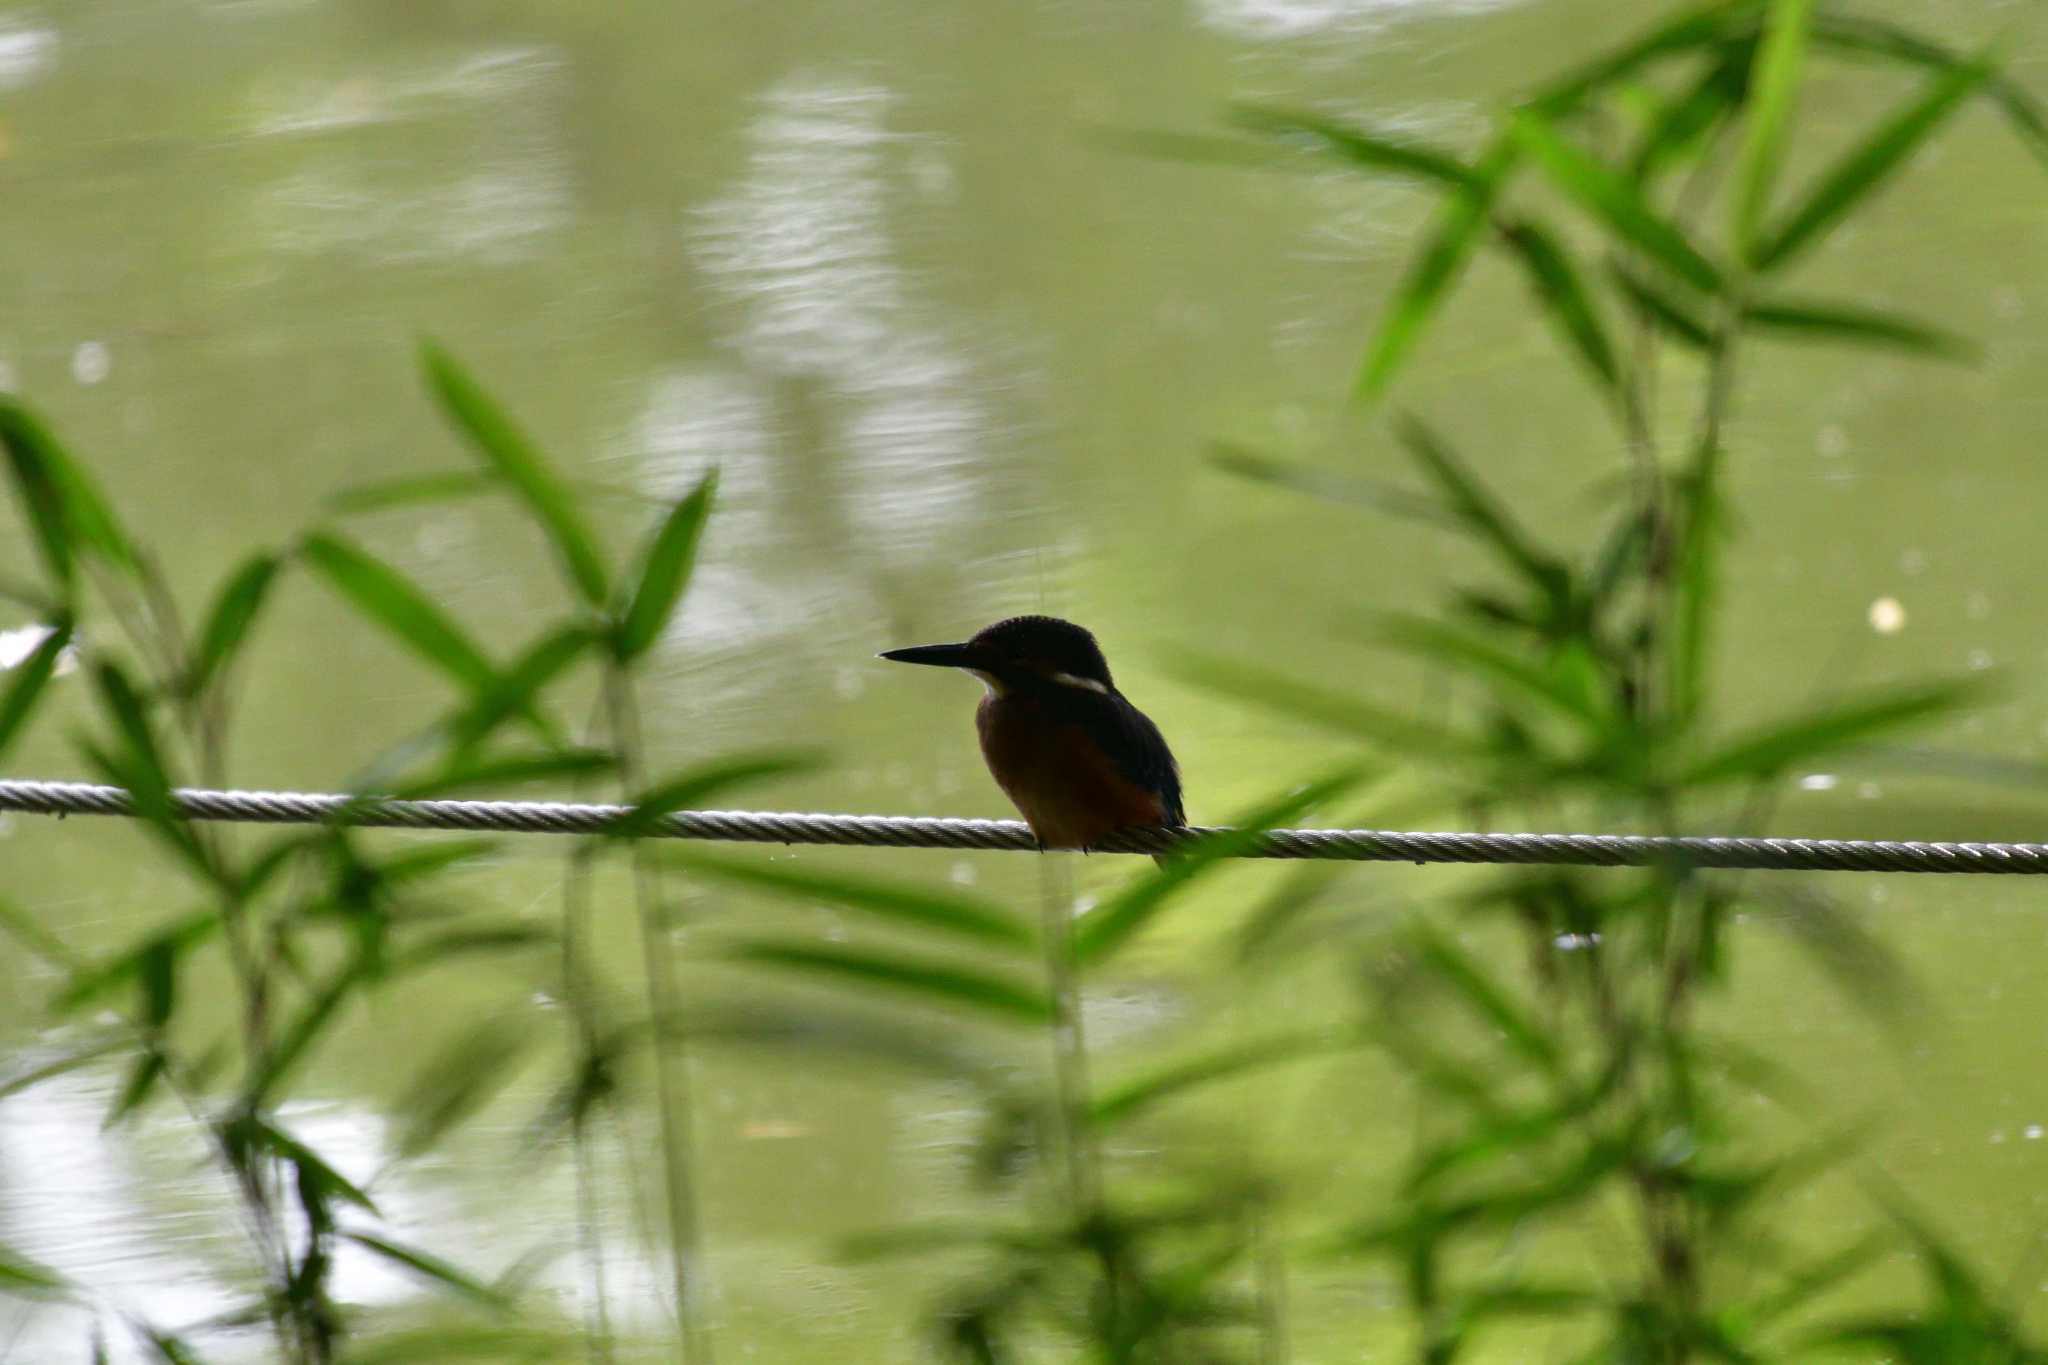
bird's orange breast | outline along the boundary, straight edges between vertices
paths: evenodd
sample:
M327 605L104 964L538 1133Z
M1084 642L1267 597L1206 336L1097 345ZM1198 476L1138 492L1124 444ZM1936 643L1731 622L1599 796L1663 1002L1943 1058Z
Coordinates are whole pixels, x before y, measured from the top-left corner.
M1084 726L1058 717L1027 697L985 696L976 715L981 746L992 775L1023 816L1042 845L1049 848L1087 848L1120 829L1166 824L1167 812L1160 795L1127 778Z

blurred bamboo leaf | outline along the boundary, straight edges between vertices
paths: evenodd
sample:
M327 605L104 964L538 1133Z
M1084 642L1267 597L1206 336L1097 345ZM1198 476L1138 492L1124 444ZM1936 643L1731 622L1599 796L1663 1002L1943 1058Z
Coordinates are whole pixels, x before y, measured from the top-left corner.
M1486 742L1453 730L1437 727L1361 700L1350 691L1302 681L1264 666L1199 651L1183 650L1176 653L1174 672L1211 690L1273 709L1296 719L1357 738L1412 752L1440 756L1481 756L1487 751Z
M367 981L373 969L374 961L359 953L337 966L292 1019L280 1030L276 1040L247 1080L244 1102L253 1111L264 1105L326 1032L337 1013L355 989Z
M0 896L0 932L10 936L46 965L74 976L82 969L83 960L57 936L44 926L39 918L4 896Z
M573 624L545 635L503 671L494 675L489 683L475 690L465 706L445 726L451 745L459 752L467 751L489 737L503 723L515 716L529 717L543 736L553 741L556 729L540 706L540 694L581 657L597 638L589 627Z
M1035 935L999 902L954 892L840 872L803 869L788 865L727 858L689 850L668 855L674 864L696 874L774 892L785 897L815 899L893 920L981 941L1024 946L1035 944Z
M987 1087L999 1082L1003 1069L996 1059L962 1047L960 1039L948 1034L837 1009L825 1010L750 1003L737 1006L699 1008L663 1025L663 1032L725 1045L782 1047L801 1057L834 1054L881 1062L918 1072Z
M1960 52L1943 47L1915 33L1886 21L1824 9L1813 18L1813 41L1838 51L1884 57L1902 63L1945 72L1969 66L1972 59ZM2048 118L2022 88L1995 70L1986 76L1986 92L2035 156L2048 166Z
M389 479L342 490L326 498L323 505L332 512L346 514L380 511L395 507L442 503L479 496L499 490L505 485L496 473L488 471L447 471Z
M1417 926L1415 939L1421 962L1480 1018L1497 1028L1510 1045L1549 1074L1561 1075L1564 1063L1548 1030L1515 1001L1507 989L1495 982L1481 964L1446 937L1425 926Z
M478 1280L447 1261L423 1250L359 1231L344 1233L347 1240L409 1271L435 1288L446 1290L495 1311L509 1311L512 1305L501 1291Z
M1044 992L1037 985L950 964L848 948L763 941L737 944L727 954L735 960L852 980L930 1001L962 1005L1012 1021L1045 1022L1051 1018L1051 1006Z
M1689 88L1661 104L1630 159L1630 175L1637 183L1648 186L1662 171L1694 150L1704 138L1742 104L1748 91L1751 69L1757 44L1752 37L1725 42Z
M54 676L63 652L72 642L73 626L69 615L61 615L45 625L46 632L29 655L14 667L14 675L0 695L0 756L4 756L10 743L23 730L50 680Z
M1349 769L1326 776L1259 806L1235 822L1234 827L1185 844L1159 866L1142 875L1074 923L1073 949L1076 960L1085 964L1101 960L1146 926L1165 906L1167 900L1195 878L1257 846L1266 831L1280 827L1357 785L1365 777L1363 769Z
M22 499L50 575L67 588L73 582L76 558L81 548L95 551L113 567L132 573L138 565L134 549L100 493L52 434L24 405L0 396L0 447L6 451L18 495Z
M1823 238L1856 204L1883 184L1947 117L1989 75L1989 64L1981 60L1951 69L1931 82L1921 96L1894 116L1823 174L1798 206L1756 246L1752 259L1758 271L1776 271Z
M1941 358L1967 362L1981 358L1981 347L1966 337L1893 313L1856 306L1814 301L1782 300L1750 304L1742 316L1747 324L1789 338L1882 346Z
M1327 502L1356 505L1395 516L1439 523L1450 519L1444 508L1430 498L1390 484L1276 459L1235 444L1219 442L1211 446L1210 463L1219 470L1246 479L1286 489Z
M457 757L427 778L398 788L391 794L399 799L422 800L441 798L461 791L490 790L536 781L584 779L611 771L618 765L614 753L597 749L568 749L530 753L517 753L478 758Z
M1736 171L1737 189L1733 199L1732 239L1744 258L1754 263L1772 189L1789 133L1791 118L1803 70L1813 0L1771 0L1764 24L1764 38L1756 50L1749 88L1744 136Z
M607 597L606 572L569 493L510 419L454 360L431 340L422 345L422 358L434 389L448 415L463 430L477 449L522 497L546 531L584 601L600 607Z
M167 1057L159 1046L149 1045L137 1050L132 1064L110 1108L102 1127L112 1128L145 1106L167 1074Z
M1356 1040L1333 1038L1317 1034L1297 1034L1231 1045L1203 1056L1180 1061L1112 1087L1095 1100L1090 1119L1096 1126L1107 1127L1121 1123L1155 1105L1215 1081L1230 1079L1280 1063L1358 1047Z
M622 609L614 635L614 653L621 662L628 662L645 652L656 640L672 616L689 582L717 483L715 468L687 495L674 505L650 542L643 559L640 574L630 602Z
M1717 0L1685 10L1671 20L1551 81L1527 101L1528 106L1554 120L1571 112L1587 97L1633 77L1645 67L1664 58L1681 55L1754 34L1765 0Z
M1236 104L1230 110L1232 122L1250 131L1287 139L1331 152L1350 164L1458 189L1479 190L1479 179L1454 153L1430 147L1412 138L1382 132L1321 116L1255 104Z
M309 535L300 548L303 558L364 613L477 696L496 683L496 672L484 654L439 607L391 567L346 542L326 534Z
M180 691L187 697L199 697L216 678L227 671L257 615L280 566L277 555L261 551L245 560L222 588L207 615L199 635L199 642L185 677L180 682Z
M628 809L613 820L604 832L611 838L638 838L655 832L668 815L695 807L716 794L751 782L815 770L820 761L816 755L785 750L718 760L664 779L630 800Z
M18 1296L61 1296L70 1294L72 1286L65 1277L0 1243L0 1293Z
M140 695L119 666L102 660L92 673L104 709L113 720L122 746L111 752L86 741L80 747L106 780L127 790L137 816L203 878L230 895L239 894L232 872L217 859L210 845L199 839L176 801L172 776Z
M1609 710L1585 685L1584 677L1566 670L1551 671L1530 663L1478 637L1423 617L1396 615L1383 618L1380 631L1390 642L1486 680L1494 692L1516 695L1541 703L1588 730L1601 734L1627 718Z
M1434 230L1389 306L1363 362L1354 389L1356 398L1369 402L1383 394L1479 244L1495 200L1518 158L1514 142L1501 138L1481 159L1472 172L1472 184L1449 195L1439 211Z
M552 927L515 921L474 924L415 937L392 958L393 971L415 972L456 959L481 954L494 954L515 950L556 946L560 937Z
M1515 132L1520 145L1545 168L1553 182L1595 217L1685 281L1704 292L1715 293L1721 288L1721 271L1687 240L1683 233L1646 203L1632 184L1569 142L1550 122L1527 109L1516 119Z
M547 1365L575 1358L589 1344L577 1334L537 1324L509 1326L432 1326L378 1334L361 1341L351 1341L345 1365L414 1365L430 1361L477 1360L493 1365L513 1365L518 1362L541 1362Z
M1676 486L1682 508L1675 557L1674 627L1670 650L1670 708L1679 727L1689 725L1698 714L1708 687L1713 622L1719 598L1721 549L1726 531L1720 483L1721 449L1710 445L1699 448L1692 467Z
M1397 425L1397 435L1443 494L1447 506L1475 540L1492 548L1507 566L1539 593L1555 598L1563 593L1569 577L1564 565L1546 551L1540 549L1449 448L1421 421L1405 415Z
M221 916L215 908L197 911L150 930L132 946L108 958L83 966L54 1000L53 1007L60 1012L74 1010L141 976L146 961L168 944L172 954L181 954L203 943L221 928Z
M1545 228L1530 220L1503 222L1499 232L1524 265L1551 321L1611 395L1620 393L1621 377L1614 350L1597 310L1563 244Z
M1776 776L1791 766L1954 711L1983 690L1970 683L1946 682L1840 701L1828 707L1740 734L1685 766L1676 777L1682 785L1698 787L1720 782Z
M1649 282L1620 263L1610 263L1610 275L1616 287L1638 310L1652 319L1676 340L1698 350L1710 350L1715 343L1712 331L1688 307L1662 288Z

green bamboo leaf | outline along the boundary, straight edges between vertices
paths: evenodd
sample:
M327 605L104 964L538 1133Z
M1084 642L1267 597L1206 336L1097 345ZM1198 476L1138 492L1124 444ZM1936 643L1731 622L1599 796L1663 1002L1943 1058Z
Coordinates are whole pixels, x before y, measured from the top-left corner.
M1819 710L1768 725L1734 737L1683 768L1677 780L1683 786L1701 786L1717 782L1774 776L1793 766L1954 711L1981 693L1982 688L1971 683L1943 682L1842 701Z
M889 919L987 942L1032 946L1036 936L997 902L985 898L834 871L802 869L787 865L728 858L692 851L669 854L675 865L697 874L794 897L816 899Z
M814 1061L836 1053L991 1089L1000 1084L1008 1064L963 1046L960 1038L919 1025L893 1022L867 1013L752 1003L698 1010L664 1023L662 1034L732 1046L762 1046L786 1049L793 1057Z
M480 695L497 682L497 675L486 656L442 610L397 571L350 544L324 533L309 536L299 548L303 558L361 611L474 694Z
M588 650L598 637L588 626L574 625L553 632L541 639L486 685L476 691L461 711L444 724L450 743L458 753L468 752L490 736L499 726L516 715L529 719L544 738L554 741L556 728L541 709L540 694Z
M4 756L10 743L26 725L72 638L73 626L69 615L60 615L45 625L46 633L28 656L15 666L13 677L0 697L0 756Z
M1971 58L1960 52L1942 46L1897 25L1865 17L1825 11L1814 17L1813 42L1843 53L1884 57L1896 62L1944 72L1970 65ZM2048 118L2022 87L1995 71L1986 76L1986 97L1991 99L2037 159L2048 165Z
M155 1092L167 1073L167 1059L161 1048L150 1046L139 1051L103 1123L103 1127L111 1128L143 1107Z
M130 1050L134 1045L132 1038L123 1034L112 1034L74 1050L52 1057L28 1059L0 1078L0 1102L46 1081L97 1064L113 1054ZM4 1272L0 1272L0 1279L4 1279Z
M614 654L622 661L632 661L653 644L672 616L688 584L717 483L717 471L713 470L686 496L675 504L649 544L631 601L621 613L614 637Z
M667 815L698 806L720 792L760 780L814 770L820 763L816 755L797 752L771 752L715 761L662 780L633 799L628 810L615 819L605 833L614 838L638 838L655 832Z
M1434 231L1400 287L1369 348L1355 385L1355 397L1368 402L1383 394L1480 243L1494 203L1518 156L1514 142L1504 139L1495 144L1472 171L1474 184L1449 196L1439 212Z
M1596 307L1562 243L1546 229L1530 220L1502 223L1500 234L1523 264L1554 325L1611 394L1620 393L1621 375L1613 347Z
M1980 359L1982 349L1966 337L1887 311L1820 301L1782 299L1755 303L1746 309L1742 319L1749 325L1792 340L1805 339L1877 346L1964 362Z
M503 755L479 759L456 758L427 778L399 788L391 794L400 799L423 800L446 797L459 792L485 791L539 781L584 779L611 771L618 765L615 755L599 749L571 749L531 753Z
M1674 625L1671 673L1671 706L1682 725L1697 715L1707 688L1715 610L1719 601L1721 551L1726 531L1720 484L1721 450L1717 447L1700 449L1692 469L1678 483L1678 542L1672 555L1675 561Z
M557 946L561 938L553 928L540 924L510 922L475 924L425 935L410 942L392 961L391 970L398 973L418 972L450 961L478 955L494 955L506 952Z
M1322 501L1363 507L1392 516L1437 523L1453 520L1439 502L1394 485L1280 460L1232 443L1213 442L1208 462L1219 471L1244 479L1292 491Z
M0 396L0 446L6 452L19 496L23 499L48 568L61 585L72 583L75 560L80 549L95 551L114 568L134 573L138 562L134 549L101 494L53 435L25 406Z
M1498 1029L1510 1045L1549 1074L1562 1074L1563 1061L1546 1028L1528 1014L1506 989L1494 981L1479 962L1433 929L1418 927L1416 937L1420 959L1477 1015Z
M607 595L605 570L570 496L512 421L454 360L437 345L429 341L422 346L422 358L433 387L447 415L463 430L477 449L518 492L547 531L572 580L588 604L602 605Z
M1722 0L1689 9L1636 39L1552 81L1536 93L1528 104L1552 120L1570 113L1589 96L1630 79L1647 66L1664 58L1682 55L1754 34L1765 0Z
M104 709L113 719L122 747L110 753L85 740L80 746L105 779L128 790L138 817L203 877L230 895L237 892L233 877L212 853L210 845L198 839L177 803L170 769L140 695L118 665L102 660L93 671L94 680Z
M401 477L358 486L332 494L324 500L323 506L334 514L345 515L382 511L398 507L438 504L480 496L503 489L505 480L492 471L447 471Z
M1719 56L1709 62L1691 86L1662 104L1644 132L1630 161L1632 178L1646 186L1669 166L1700 145L1708 133L1741 107L1747 95L1757 42L1747 38L1723 43Z
M1549 670L1494 646L1491 642L1425 618L1395 614L1382 621L1382 634L1393 643L1476 675L1497 692L1518 695L1543 703L1589 730L1601 733L1612 727L1618 718L1600 705L1599 698L1582 685L1582 680L1564 672Z
M367 1193L345 1177L316 1152L272 1120L253 1113L245 1113L230 1122L222 1136L230 1149L242 1153L261 1152L289 1164L302 1182L313 1186L321 1197L338 1198L373 1215L379 1215L377 1206Z
M929 1001L965 1006L1006 1020L1042 1023L1051 1018L1051 1005L1042 989L1031 983L944 963L842 947L770 942L749 942L734 946L728 955L737 960L857 981Z
M1072 935L1075 960L1085 964L1102 960L1146 926L1163 910L1169 899L1200 875L1258 845L1264 832L1285 825L1358 784L1364 778L1364 770L1352 769L1332 774L1260 805L1226 829L1183 845L1176 852L1076 922Z
M65 1277L4 1245L0 1245L0 1293L21 1296L60 1296L69 1294L73 1287Z
M423 1250L360 1232L344 1233L346 1239L411 1272L435 1287L447 1290L497 1311L509 1311L512 1305L501 1291L476 1279L447 1261Z
M1990 66L1981 60L1952 69L1930 83L1925 92L1848 153L1825 174L1778 228L1766 236L1751 257L1758 271L1775 271L1821 240L1855 205L1883 184L1967 96L1985 82Z
M1176 673L1214 691L1265 706L1298 720L1367 741L1434 757L1477 756L1485 751L1484 741L1415 719L1360 699L1352 692L1304 681L1264 666L1197 651L1179 651L1175 657Z
M1813 0L1771 0L1762 41L1755 54L1742 148L1737 165L1731 236L1745 259L1755 262L1763 222L1788 135L1794 103L1803 72Z
M158 952L161 945L169 945L173 955L180 955L207 941L221 926L221 917L217 909L203 909L148 932L135 945L98 963L82 966L52 1003L56 1012L69 1012L96 1001L142 974L144 962Z
M253 1109L264 1105L294 1068L325 1033L334 1016L353 990L370 978L372 961L357 955L338 967L282 1032L264 1060L264 1065L249 1078L244 1102Z
M351 1336L346 1365L417 1365L421 1362L478 1361L490 1365L552 1365L587 1352L590 1343L582 1335L538 1325L523 1324L500 1326L435 1326L382 1333L361 1342Z
M215 679L227 671L255 619L281 564L276 555L261 551L244 561L223 587L207 615L186 677L181 682L181 691L188 697L200 696Z
M1110 1127L1127 1120L1150 1107L1215 1081L1230 1079L1280 1063L1357 1047L1356 1041L1303 1034L1257 1040L1234 1045L1159 1069L1113 1087L1094 1101L1090 1121L1098 1127Z
M1503 563L1540 594L1555 599L1568 588L1568 574L1563 564L1538 546L1446 445L1416 418L1404 416L1396 429L1401 440L1443 494L1446 505L1474 538L1494 550Z
M1685 238L1684 234L1643 200L1635 186L1567 141L1551 123L1530 110L1521 113L1513 126L1519 143L1545 169L1553 181L1587 211L1678 276L1702 291L1717 292L1721 286L1721 271Z
M1298 141L1333 153L1347 162L1376 171L1390 172L1427 183L1467 190L1480 190L1479 177L1452 152L1431 147L1407 136L1390 134L1316 115L1255 104L1236 104L1230 111L1233 121L1248 130Z
M1692 312L1689 306L1619 263L1610 262L1609 271L1614 284L1636 309L1656 323L1675 339L1696 350L1711 350L1715 343L1710 327Z

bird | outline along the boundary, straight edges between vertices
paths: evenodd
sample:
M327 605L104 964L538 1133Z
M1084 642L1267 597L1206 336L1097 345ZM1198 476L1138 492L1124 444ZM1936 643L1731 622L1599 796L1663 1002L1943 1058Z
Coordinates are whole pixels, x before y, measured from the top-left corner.
M891 649L878 656L893 662L955 668L976 676L987 688L975 714L980 746L991 775L1027 822L1040 849L1092 849L1113 833L1139 827L1186 827L1178 765L1157 726L1117 690L1102 650L1091 632L1069 621L1039 614L999 620L964 642Z

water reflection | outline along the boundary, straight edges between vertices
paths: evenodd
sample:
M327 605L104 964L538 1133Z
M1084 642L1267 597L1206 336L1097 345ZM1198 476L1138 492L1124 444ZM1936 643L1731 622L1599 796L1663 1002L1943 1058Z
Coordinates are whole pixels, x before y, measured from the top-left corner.
M1467 16L1505 7L1517 0L1197 0L1197 11L1205 23L1230 33L1253 38L1290 38L1320 33L1351 31L1419 12Z

